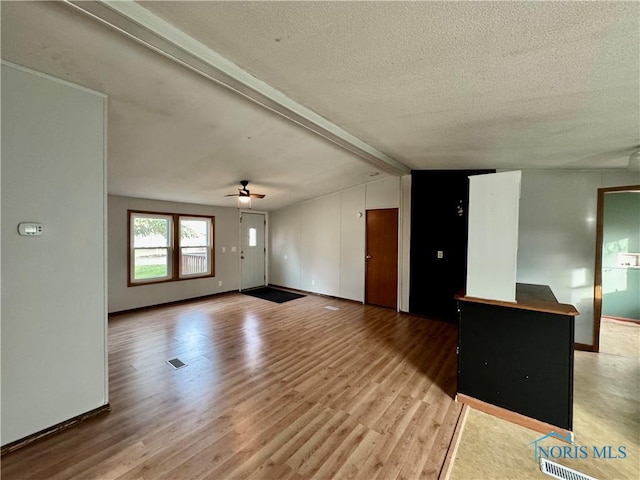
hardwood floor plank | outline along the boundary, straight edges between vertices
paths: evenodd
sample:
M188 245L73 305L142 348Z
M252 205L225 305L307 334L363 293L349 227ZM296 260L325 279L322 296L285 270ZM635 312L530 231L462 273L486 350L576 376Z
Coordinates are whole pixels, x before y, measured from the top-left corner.
M308 478L312 472L319 468L330 454L332 449L341 443L348 434L352 426L347 421L350 415L337 410L325 424L321 425L315 435L307 440L286 462L289 465L302 475Z
M240 294L229 294L213 298L113 316L109 323L109 379L111 412L2 457L1 471L3 479L96 479L147 480L208 478L305 479L429 478L442 466L460 407L453 401L456 376L456 326L385 309L311 295L285 304L276 304ZM188 366L174 371L165 361L178 356ZM324 309L328 303L339 310Z

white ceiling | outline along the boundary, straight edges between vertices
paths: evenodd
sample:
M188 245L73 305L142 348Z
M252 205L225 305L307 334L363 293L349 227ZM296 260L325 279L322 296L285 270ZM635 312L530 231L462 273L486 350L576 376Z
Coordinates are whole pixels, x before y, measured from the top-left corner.
M473 168L626 168L630 152L640 144L640 2L170 2L140 2L141 6L281 92L386 155L412 169ZM235 200L223 197L242 179L250 179L252 190L268 195L253 207L268 210L372 180L368 175L382 170L339 146L176 63L70 7L59 3L1 2L3 59L109 94L108 192L121 195L231 206Z

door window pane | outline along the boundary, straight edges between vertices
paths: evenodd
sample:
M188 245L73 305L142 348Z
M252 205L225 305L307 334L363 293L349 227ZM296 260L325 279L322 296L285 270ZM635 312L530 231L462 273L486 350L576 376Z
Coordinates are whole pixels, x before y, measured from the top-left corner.
M256 228L249 228L249 246L254 248L257 244L257 232Z

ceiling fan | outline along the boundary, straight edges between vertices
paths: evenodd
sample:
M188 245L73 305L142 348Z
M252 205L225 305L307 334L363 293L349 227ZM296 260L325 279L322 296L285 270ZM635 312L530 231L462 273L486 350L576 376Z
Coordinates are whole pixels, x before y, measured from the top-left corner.
M228 194L224 196L237 196L238 198L239 205L244 206L250 206L251 198L256 198L261 199L265 197L265 194L251 193L247 187L249 182L248 180L239 181L243 188L239 188L237 194Z

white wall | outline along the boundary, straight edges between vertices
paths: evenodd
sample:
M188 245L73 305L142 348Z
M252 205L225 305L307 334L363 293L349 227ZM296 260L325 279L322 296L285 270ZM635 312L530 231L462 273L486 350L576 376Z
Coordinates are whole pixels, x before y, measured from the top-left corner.
M405 312L409 312L410 280L410 271L411 267L410 263L411 241L411 190L412 180L411 175L406 175L401 178L401 189L400 226L401 233L400 240L400 247L402 254L399 267L399 287L400 311Z
M207 206L109 195L109 206L108 236L109 242L108 254L109 262L109 295L108 302L109 312L115 312L176 301L229 291L237 291L239 287L239 252L240 248L239 211L234 208ZM199 215L215 216L215 277L188 280L147 285L127 286L127 259L128 209L137 210ZM236 251L232 253L232 247L236 247Z
M400 177L390 177L288 207L270 213L270 283L282 286L364 302L365 213L365 209L396 208L400 207ZM403 258L400 252L399 259Z
M359 186L354 188L340 192L341 207L340 212L341 227L339 277L339 290L336 296L359 301L364 301L365 249L365 243L363 239L365 235L365 202L366 186Z
M105 211L106 201L104 143L105 139L105 97L78 87L2 64L2 302L1 443L7 444L107 404L105 268ZM43 223L44 235L37 237L18 236L17 224L26 221Z
M597 189L612 186L640 184L640 173L624 171L566 171L552 170L540 171L524 171L522 181L517 269L517 282L549 285L560 303L574 304L580 313L576 320L576 342L593 345L593 307L597 198Z
M269 238L270 248L268 252L269 258L269 283L294 288L300 289L302 285L302 252L301 237L303 204L295 204L276 211L270 212L270 219Z

